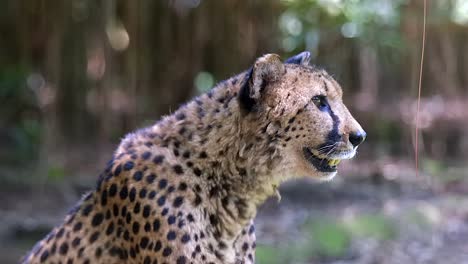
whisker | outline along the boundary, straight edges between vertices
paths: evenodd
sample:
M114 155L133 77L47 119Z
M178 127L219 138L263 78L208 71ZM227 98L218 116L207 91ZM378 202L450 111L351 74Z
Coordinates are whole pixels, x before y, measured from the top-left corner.
M327 156L335 150L336 150L336 144L334 147L330 149L331 150L327 152L326 156Z
M336 145L335 144L337 143L333 143L331 144L330 144L323 146L317 149L320 150Z
M329 145L322 147L318 149L317 150L321 153L323 153L327 151L334 146L332 145Z
M324 155L327 156L335 150L336 150L336 142L333 147ZM326 158L322 158L320 164L321 166L323 162Z
M325 146L319 149L319 153L321 154L325 154L326 152L326 155L329 155L332 151L336 149L336 144L337 146L338 142L336 142L330 145Z

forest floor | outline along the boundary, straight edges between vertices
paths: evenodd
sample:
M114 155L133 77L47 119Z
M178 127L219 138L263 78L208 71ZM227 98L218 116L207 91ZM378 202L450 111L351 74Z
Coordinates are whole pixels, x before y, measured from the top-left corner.
M260 209L256 220L257 240L257 262L261 264L302 264L311 263L344 264L439 264L459 264L468 263L468 181L463 177L452 177L448 174L439 172L444 178L420 175L417 179L410 170L405 168L397 170L406 177L385 177L381 175L350 177L344 172L331 182L319 183L303 180L286 183L280 190L282 198L279 203L276 198L268 200ZM0 258L2 263L17 263L19 258L39 239L64 217L67 211L92 184L91 179L87 182L77 181L73 183L56 182L31 186L29 185L5 183L0 183Z

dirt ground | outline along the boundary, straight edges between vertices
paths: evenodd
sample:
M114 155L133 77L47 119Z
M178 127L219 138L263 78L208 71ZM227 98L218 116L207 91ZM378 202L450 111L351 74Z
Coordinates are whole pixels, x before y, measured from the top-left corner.
M339 177L328 183L318 183L305 180L287 183L281 189L281 201L272 198L261 207L256 220L257 240L257 262L261 264L289 263L293 264L318 263L349 264L411 264L416 263L439 264L457 264L468 263L468 199L464 186L468 186L464 181L457 178L447 182L434 184L426 179L403 179L396 177L390 178L379 175L365 177ZM0 188L0 253L1 263L17 263L19 258L40 238L62 219L66 212L92 183L89 181L81 184L60 183L31 186L4 183Z

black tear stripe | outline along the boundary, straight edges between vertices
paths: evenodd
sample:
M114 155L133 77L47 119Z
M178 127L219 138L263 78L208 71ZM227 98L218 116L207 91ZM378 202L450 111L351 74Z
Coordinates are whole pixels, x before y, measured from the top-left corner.
M328 134L325 143L322 144L318 146L319 152L322 154L326 154L330 152L334 147L335 143L341 140L341 136L338 131L338 129L340 122L339 117L334 114L333 110L329 107L327 111L332 119L333 123L333 125L332 129Z
M332 129L328 134L326 139L324 143L318 146L317 149L319 149L319 153L323 154L327 154L333 148L335 143L341 140L341 135L340 135L338 130L340 123L340 121L338 117L333 111L327 101L327 106L329 106L325 109L321 109L320 111L325 111L329 114L332 119L333 125ZM309 105L310 101L305 105L304 109L305 108Z
M327 140L332 142L334 143L339 141L340 139L341 141L341 137L339 134L338 129L340 122L339 118L334 113L330 107L329 112L333 122L333 126L332 131L331 130L327 137Z

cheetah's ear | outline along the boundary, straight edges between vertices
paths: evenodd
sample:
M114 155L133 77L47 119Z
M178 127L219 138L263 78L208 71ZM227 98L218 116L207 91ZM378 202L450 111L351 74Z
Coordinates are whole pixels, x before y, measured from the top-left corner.
M253 108L259 101L266 86L270 83L274 82L278 80L284 75L285 71L284 65L281 61L279 55L275 54L266 54L256 60L252 68L249 70L247 78L248 78L244 85L241 89L239 96L240 101L244 108L250 112Z
M311 53L307 51L304 51L292 57L289 58L284 62L290 64L309 65L311 58Z

